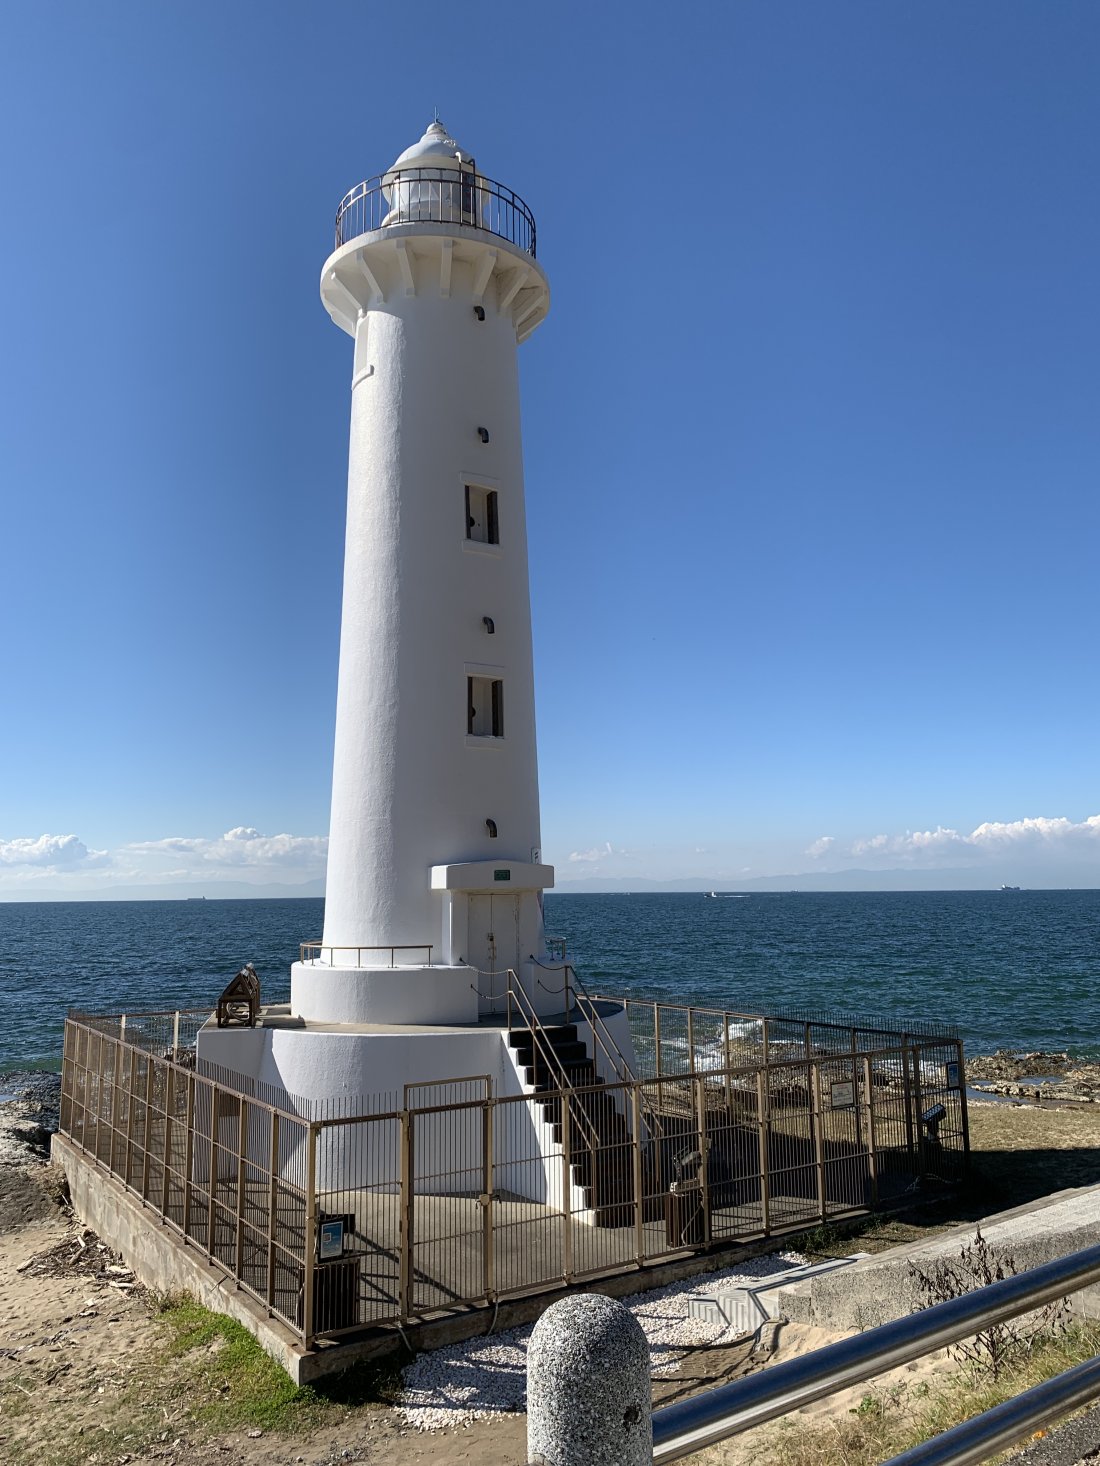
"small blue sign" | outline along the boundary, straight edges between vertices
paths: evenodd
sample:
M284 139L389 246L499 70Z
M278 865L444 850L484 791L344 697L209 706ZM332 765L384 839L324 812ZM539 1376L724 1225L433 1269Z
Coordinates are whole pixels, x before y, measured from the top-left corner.
M945 1064L945 1081L948 1088L955 1089L959 1088L959 1065L957 1061L950 1061Z
M319 1249L319 1256L321 1261L333 1260L342 1257L344 1252L344 1224L342 1220L324 1221L320 1224Z

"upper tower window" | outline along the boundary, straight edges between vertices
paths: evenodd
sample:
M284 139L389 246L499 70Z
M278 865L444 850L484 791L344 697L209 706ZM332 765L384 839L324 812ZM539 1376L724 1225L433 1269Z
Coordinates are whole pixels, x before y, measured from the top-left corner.
M503 719L503 683L501 679L475 675L467 675L467 733L472 736L501 738L504 734Z
M465 484L465 512L466 538L474 542L495 545L500 544L499 531L498 492L472 484Z

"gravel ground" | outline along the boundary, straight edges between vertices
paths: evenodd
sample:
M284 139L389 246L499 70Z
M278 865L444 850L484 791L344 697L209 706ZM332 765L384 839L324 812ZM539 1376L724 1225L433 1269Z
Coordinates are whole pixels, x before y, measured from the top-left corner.
M495 1418L526 1408L526 1351L533 1324L419 1355L403 1372L404 1388L397 1407L406 1424L420 1431L430 1431L467 1426L474 1420ZM649 1343L653 1376L673 1374L688 1348L727 1342L734 1332L689 1315L687 1298L711 1294L804 1263L806 1259L794 1252L780 1252L748 1260L735 1269L711 1273L625 1298L621 1301L638 1318Z

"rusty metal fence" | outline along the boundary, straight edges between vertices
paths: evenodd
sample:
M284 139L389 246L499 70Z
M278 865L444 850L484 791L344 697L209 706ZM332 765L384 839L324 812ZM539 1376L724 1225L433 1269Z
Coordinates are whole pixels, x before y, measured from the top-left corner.
M636 1077L516 1093L494 1093L488 1075L405 1087L404 1094L327 1102L307 1101L224 1070L198 1066L187 1044L210 1014L71 1015L66 1021L60 1130L187 1244L221 1268L310 1347L314 1341L623 1272L715 1245L754 1241L872 1210L930 1182L956 1180L966 1165L968 1145L961 1044L946 1033L902 1034L817 1020L771 1019L626 1003L635 1049Z

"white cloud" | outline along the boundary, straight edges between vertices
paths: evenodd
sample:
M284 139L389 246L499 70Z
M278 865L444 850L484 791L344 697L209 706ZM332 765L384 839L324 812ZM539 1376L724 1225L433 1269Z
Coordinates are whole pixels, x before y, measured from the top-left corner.
M853 841L849 853L854 856L886 856L896 859L935 864L943 857L964 858L971 862L1007 855L1100 855L1100 815L1092 815L1077 823L1063 817L1030 817L1010 822L983 822L968 834L946 827L891 835L881 834Z
M107 852L91 850L74 834L60 835L44 834L36 838L16 838L9 840L0 840L0 865L12 867L21 866L52 870L88 866L102 863L107 857Z
M160 840L134 843L123 848L127 854L152 857L166 855L191 857L190 869L213 866L242 868L299 867L312 874L323 870L327 852L327 836L296 836L286 833L268 836L253 827L237 826L216 838L188 837L168 837Z
M813 858L819 858L827 854L835 844L835 837L826 835L820 837L806 850L805 854Z
M191 885L218 877L243 884L281 886L309 882L325 874L328 841L325 836L267 835L252 826L237 826L218 836L173 836L127 844L109 851L91 849L75 834L0 839L0 895L40 891L109 894L117 887Z
M568 858L570 862L595 864L612 858L616 858L629 860L634 858L633 853L622 848L615 847L608 841L601 846L582 851L572 851Z

